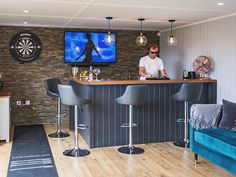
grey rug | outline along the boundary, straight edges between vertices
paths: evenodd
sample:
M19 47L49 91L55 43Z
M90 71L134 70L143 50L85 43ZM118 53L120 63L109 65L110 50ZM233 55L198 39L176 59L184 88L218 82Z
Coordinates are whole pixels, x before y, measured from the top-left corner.
M17 126L15 127L13 143L11 153L7 177L58 177L57 171L55 165L51 151L43 125L31 125L29 126Z

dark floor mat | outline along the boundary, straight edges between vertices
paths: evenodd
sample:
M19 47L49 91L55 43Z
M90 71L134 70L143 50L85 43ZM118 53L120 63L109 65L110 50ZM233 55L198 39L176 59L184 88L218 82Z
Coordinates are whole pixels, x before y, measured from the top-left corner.
M55 165L51 151L43 125L28 125L26 126L17 126L15 127L13 143L11 153L7 177L58 177L57 171Z

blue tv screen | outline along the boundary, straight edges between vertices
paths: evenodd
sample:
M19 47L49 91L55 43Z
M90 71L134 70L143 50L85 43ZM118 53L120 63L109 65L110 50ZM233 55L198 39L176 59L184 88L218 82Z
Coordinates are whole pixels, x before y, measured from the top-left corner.
M64 35L64 62L66 63L70 63L86 65L93 64L112 63L116 62L116 42L115 40L114 43L110 44L109 45L105 43L105 37L107 33L103 32L65 32ZM113 36L116 41L116 39L116 34L112 33Z

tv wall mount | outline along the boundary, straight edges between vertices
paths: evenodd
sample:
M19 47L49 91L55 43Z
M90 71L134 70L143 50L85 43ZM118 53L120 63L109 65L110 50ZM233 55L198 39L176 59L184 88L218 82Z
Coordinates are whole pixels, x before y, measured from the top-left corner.
M14 59L15 58L17 61L22 62L29 62L34 60L38 58L41 52L42 48L41 42L39 38L33 33L29 32L20 32L13 36L13 37L10 42L10 52Z

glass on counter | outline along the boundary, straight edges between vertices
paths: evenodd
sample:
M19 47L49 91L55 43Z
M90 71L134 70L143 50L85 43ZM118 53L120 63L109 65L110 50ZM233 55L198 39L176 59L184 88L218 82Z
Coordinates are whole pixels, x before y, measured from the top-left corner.
M184 81L186 79L188 79L188 74L186 70L183 70L183 77Z
M96 76L96 80L94 81L100 81L98 80L98 76L100 73L100 68L95 68L94 67L93 72Z

